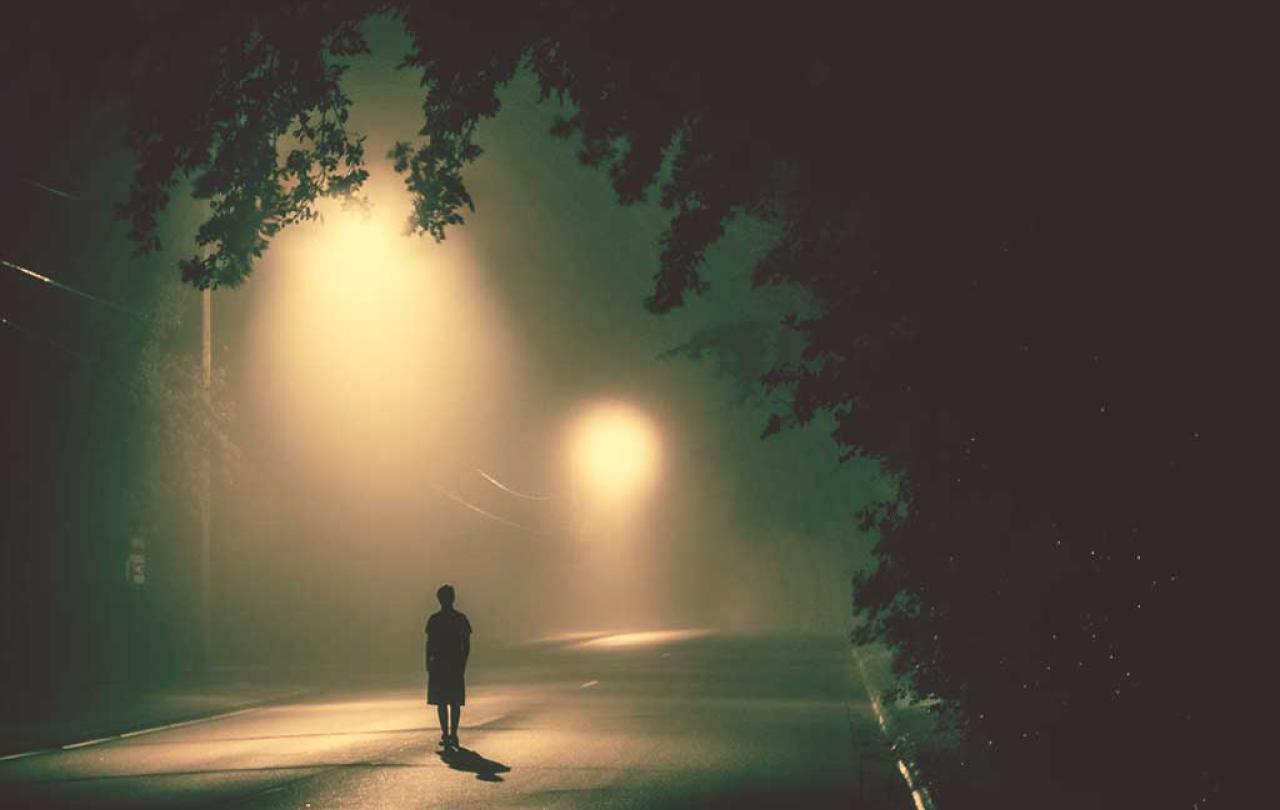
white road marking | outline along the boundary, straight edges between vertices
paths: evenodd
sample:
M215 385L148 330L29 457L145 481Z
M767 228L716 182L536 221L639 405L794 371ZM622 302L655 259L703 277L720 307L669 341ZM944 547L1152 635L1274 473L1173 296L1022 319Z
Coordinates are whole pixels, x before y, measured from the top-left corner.
M122 739L177 728L224 718L245 713L258 707L251 707L206 717L198 718L142 729L120 734L113 737L103 739Z
M60 746L64 750L70 750L87 746L107 741L115 738L114 737L108 737L98 738Z
M579 688L583 689L592 687L598 685L599 681L597 680L591 680L581 684Z
M36 750L0 756L0 761L5 761L18 759L43 753L55 749L39 749Z
M53 748L47 748L12 754L0 757L0 761L7 761L62 750L71 750L111 741L129 738L152 733L226 718L263 708L268 704L264 703L214 715L177 722L63 745ZM285 696L272 703L288 699L304 693L300 691Z

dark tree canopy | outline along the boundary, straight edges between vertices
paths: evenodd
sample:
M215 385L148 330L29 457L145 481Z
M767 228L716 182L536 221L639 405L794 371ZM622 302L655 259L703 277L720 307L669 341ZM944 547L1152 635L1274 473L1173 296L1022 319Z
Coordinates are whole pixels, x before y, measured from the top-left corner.
M129 142L140 158L134 192L122 209L140 249L155 248L156 219L177 179L188 176L212 212L198 235L211 254L184 262L183 277L197 286L238 285L280 228L311 216L318 195L356 195L365 176L360 137L347 131L341 60L366 49L357 24L374 11L398 14L413 40L405 67L423 74L424 128L392 151L415 202L413 227L440 240L475 204L461 175L477 157L476 125L499 112L498 89L524 69L564 111L553 132L576 142L582 162L608 172L621 204L656 196L671 215L647 308L660 314L709 289L701 260L734 216L768 220L780 236L755 267L755 283L806 289L818 306L781 324L805 343L802 362L769 370L760 382L791 393L791 406L765 432L833 412L840 452L875 456L903 480L902 498L865 516L880 533L876 569L856 579L852 607L864 622L857 639L887 641L906 692L942 698L970 735L964 769L932 763L938 791L963 806L1021 805L1028 789L1046 806L1212 806L1229 755L1218 668L1239 646L1222 545L1237 541L1221 524L1221 390L1240 359L1218 335L1229 317L1204 290L1203 267L1212 265L1208 180L1196 168L1197 123L1180 114L1206 91L1197 63L1151 40L1144 20L1053 18L1028 10L985 16L972 9L905 20L878 5L541 2L305 2L204 6L191 25L192 8L136 3L147 44L129 42Z
M130 197L119 209L131 225L130 236L144 252L158 249L157 216L170 200L170 189L180 174L190 178L194 198L208 201L212 213L197 233L197 244L216 249L182 263L183 279L198 287L238 286L281 227L315 217L314 203L320 195L352 196L365 179L362 139L346 131L350 102L339 83L344 68L333 60L367 51L353 8L339 4L276 3L251 11L233 6L201 19L195 44L180 34L144 51L134 67L134 80L145 90L132 94L127 144L138 154L139 167ZM176 31L183 26L185 9L158 6L153 26Z

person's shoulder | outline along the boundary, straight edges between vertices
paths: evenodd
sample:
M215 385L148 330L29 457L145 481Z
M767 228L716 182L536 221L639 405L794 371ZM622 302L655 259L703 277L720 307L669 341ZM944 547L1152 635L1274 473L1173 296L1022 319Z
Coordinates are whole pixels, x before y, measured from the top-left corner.
M461 625L465 626L466 628L470 629L471 626L468 618L465 613L457 612L457 617L456 621Z

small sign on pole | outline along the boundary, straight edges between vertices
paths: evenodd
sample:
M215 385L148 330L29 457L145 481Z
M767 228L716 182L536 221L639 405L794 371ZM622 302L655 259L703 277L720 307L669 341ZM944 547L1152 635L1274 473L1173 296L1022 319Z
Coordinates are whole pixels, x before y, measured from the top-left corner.
M146 584L146 565L145 544L139 536L131 539L131 550L126 560L125 573L127 583L136 588Z

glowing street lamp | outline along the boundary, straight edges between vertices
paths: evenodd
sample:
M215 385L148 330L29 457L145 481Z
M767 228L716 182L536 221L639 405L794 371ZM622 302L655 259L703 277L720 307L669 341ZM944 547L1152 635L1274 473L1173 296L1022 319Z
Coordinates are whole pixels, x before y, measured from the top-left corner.
M324 208L325 220L303 224L282 235L272 246L269 271L261 276L246 354L250 392L266 404L284 442L299 461L303 474L359 492L363 503L385 498L408 503L422 497L417 482L455 461L476 438L466 429L473 424L491 422L508 407L506 393L520 374L499 310L493 305L463 232L452 232L444 244L405 235L403 225L410 204L403 189L370 181L370 209L342 209L335 201Z
M649 560L648 544L642 542L646 517L640 508L657 484L662 465L659 432L649 416L636 407L615 400L592 403L579 412L568 428L565 457L572 493L572 532L579 545L574 557L574 573L570 589L578 594L577 605L588 605L595 621L630 627L649 610L648 596L640 585Z
M641 411L624 403L608 402L594 405L583 412L573 426L570 437L569 460L575 495L589 497L592 503L612 509L618 509L635 502L652 488L658 476L660 461L658 433L651 420Z

